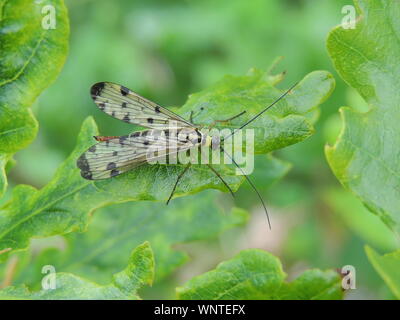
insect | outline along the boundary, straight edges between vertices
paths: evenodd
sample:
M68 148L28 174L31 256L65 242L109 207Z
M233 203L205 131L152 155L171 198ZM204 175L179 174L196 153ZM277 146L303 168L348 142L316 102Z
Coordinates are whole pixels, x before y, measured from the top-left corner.
M100 82L93 85L91 89L91 95L94 101L103 112L119 120L148 128L148 130L134 132L124 136L95 136L97 143L91 147L78 158L77 165L81 172L82 177L89 180L97 180L110 178L116 176L162 157L176 155L177 153L204 146L225 152L222 141L203 133L200 126L196 125L173 112L155 103L144 98L123 86L108 82ZM260 116L288 94L297 84L295 84L271 104L231 133L231 137L239 130L243 128ZM180 180L188 170L191 165L190 161L178 176L167 201L167 205L172 197ZM248 182L255 191L261 202L267 215L269 226L271 227L267 209L261 196L249 177L243 173ZM218 172L210 164L206 164L223 183L233 197L234 193ZM218 120L215 122L228 122L244 114L245 110L239 114L226 120ZM233 157L228 154L234 164L241 170ZM150 148L156 149L149 158L149 152ZM190 117L192 119L193 112Z

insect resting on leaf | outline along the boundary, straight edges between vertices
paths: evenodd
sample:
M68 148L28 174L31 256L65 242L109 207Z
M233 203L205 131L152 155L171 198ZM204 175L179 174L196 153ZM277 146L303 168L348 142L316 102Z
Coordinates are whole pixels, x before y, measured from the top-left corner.
M94 136L98 143L92 146L78 158L77 165L81 172L82 177L89 180L99 180L113 177L165 156L173 156L179 153L203 146L222 151L231 159L233 164L241 170L244 176L255 191L262 204L267 216L269 227L271 227L267 209L263 200L257 189L232 156L225 152L222 144L224 139L215 139L201 131L202 127L186 120L175 113L161 106L142 97L123 86L108 82L101 82L93 85L91 89L91 95L94 101L102 111L111 116L125 122L149 128L149 130L139 131L123 136ZM231 137L265 112L288 94L297 84L296 83L271 104L231 133L226 139ZM190 161L178 176L167 201L167 205L172 197L180 180L190 167ZM208 162L207 165L222 182L234 197L233 191L218 172ZM216 120L213 125L218 122L228 122L244 114L246 110L237 115L225 120ZM148 152L151 147L156 147L158 151L149 158Z

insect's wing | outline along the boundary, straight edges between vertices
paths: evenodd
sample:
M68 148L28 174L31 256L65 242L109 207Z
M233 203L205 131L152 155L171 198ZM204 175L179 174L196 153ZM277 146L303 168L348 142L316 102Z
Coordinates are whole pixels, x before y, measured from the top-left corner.
M171 131L155 130L147 130L132 133L132 134L102 141L94 145L81 155L77 161L77 165L81 170L82 177L89 180L98 180L113 177L146 163L185 151L198 145L200 140L196 141L182 138L182 134L179 136L179 131L175 133L171 133ZM184 133L184 137L188 136Z
M100 82L92 86L91 91L91 95L94 101L102 111L111 116L125 122L134 124L149 128L160 129L168 127L173 128L191 128L195 127L191 123L169 110L160 106L157 104L142 97L123 86L108 82Z

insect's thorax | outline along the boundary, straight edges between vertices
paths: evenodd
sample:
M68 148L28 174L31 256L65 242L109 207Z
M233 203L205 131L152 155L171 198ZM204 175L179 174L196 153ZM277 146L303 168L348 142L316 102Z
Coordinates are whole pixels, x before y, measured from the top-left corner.
M211 136L207 134L202 134L202 145L206 146L204 147L209 147L213 149L214 150L216 150L220 148L220 137L218 136Z

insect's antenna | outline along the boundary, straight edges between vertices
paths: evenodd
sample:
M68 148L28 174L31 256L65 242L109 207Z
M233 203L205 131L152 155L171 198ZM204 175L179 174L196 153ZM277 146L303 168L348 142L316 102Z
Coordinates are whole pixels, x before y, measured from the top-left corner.
M241 171L245 178L256 193L261 202L267 217L268 223L270 230L272 230L269 216L268 211L264 202L260 194L255 186L248 176L247 176L243 170L231 156L226 152L225 151L221 145L221 150L230 158L237 168Z
M293 85L285 92L271 104L245 123L238 128L235 129L231 134L224 138L224 140L228 139L229 138L235 134L238 131L242 129L249 124L255 120L264 113L272 107L286 96L292 89L298 85L298 82L297 82Z
M286 96L293 88L297 86L298 82L293 85L277 99L271 104L253 117L245 123L238 128L234 130L231 134L224 138L223 140L226 140L231 137L237 132L255 120L272 107ZM253 183L250 179L244 172L243 170L236 162L221 146L221 150L230 158L237 168L241 171L245 178L256 193L263 207L267 217L269 228L272 230L269 216L268 211L265 204L263 199L259 192Z

